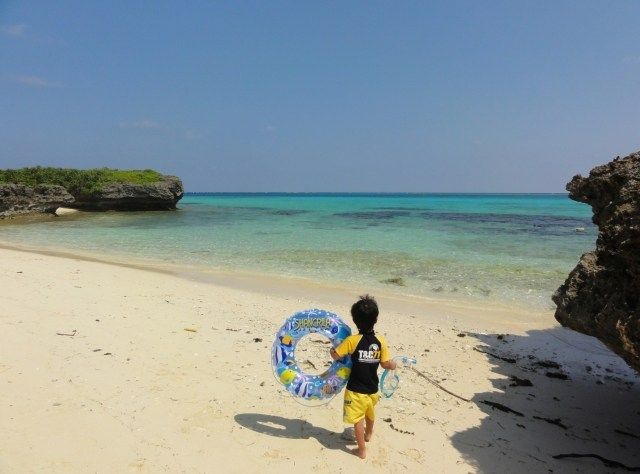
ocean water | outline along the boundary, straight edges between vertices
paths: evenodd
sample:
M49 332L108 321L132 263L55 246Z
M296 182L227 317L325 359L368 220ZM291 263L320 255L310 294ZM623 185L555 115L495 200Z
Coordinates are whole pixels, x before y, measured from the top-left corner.
M581 254L594 247L597 230L590 220L591 212L588 206L573 202L564 194L505 195L471 194L211 194L187 194L180 203L178 212L101 213L22 224L4 223L0 226L0 242L45 246L154 261L223 269L256 271L271 274L298 276L335 283L358 283L374 290L382 288L407 294L501 302L538 310L552 308L551 295L575 265Z

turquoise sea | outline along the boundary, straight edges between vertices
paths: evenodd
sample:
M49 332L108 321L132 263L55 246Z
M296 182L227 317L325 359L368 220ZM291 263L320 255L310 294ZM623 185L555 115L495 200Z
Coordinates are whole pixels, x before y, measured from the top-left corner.
M563 194L226 194L205 193L186 195L180 203L178 212L96 213L24 224L4 223L0 228L0 242L52 247L167 263L298 276L335 283L358 283L375 290L380 288L409 294L496 301L536 309L552 309L551 294L562 282L584 252L594 247L597 230L591 222L591 212L588 206L573 202ZM397 278L396 284L382 281Z

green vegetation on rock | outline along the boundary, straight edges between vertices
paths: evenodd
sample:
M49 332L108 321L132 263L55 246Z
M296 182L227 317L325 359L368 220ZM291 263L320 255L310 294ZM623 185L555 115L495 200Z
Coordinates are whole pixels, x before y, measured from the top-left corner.
M73 195L87 195L101 190L107 185L114 183L149 184L156 183L162 179L163 175L153 170L121 170L105 168L93 169L78 169L43 167L28 167L28 168L0 170L0 184L11 183L33 186L44 184L62 185Z

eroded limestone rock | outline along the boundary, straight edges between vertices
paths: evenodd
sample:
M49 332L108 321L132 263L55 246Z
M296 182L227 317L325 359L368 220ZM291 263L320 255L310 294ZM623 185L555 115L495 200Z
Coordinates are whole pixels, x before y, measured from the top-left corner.
M555 317L563 325L578 331L598 338L627 361L627 363L640 372L640 151L623 158L616 158L612 162L593 168L588 177L576 176L566 185L570 198L591 205L593 210L593 222L600 228L595 250L584 254L565 282L552 297L557 306Z
M48 185L44 184L32 187L19 184L0 184L0 217L7 217L20 214L39 213L53 213L58 207L68 205L74 202L74 198L64 187L57 185Z

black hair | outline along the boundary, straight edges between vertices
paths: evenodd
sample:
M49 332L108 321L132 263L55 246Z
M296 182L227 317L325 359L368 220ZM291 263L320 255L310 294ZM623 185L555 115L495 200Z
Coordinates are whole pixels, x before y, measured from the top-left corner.
M353 320L359 331L359 332L364 333L372 332L375 324L377 323L379 312L377 303L373 297L369 295L360 296L359 300L352 305L351 309L351 313Z

